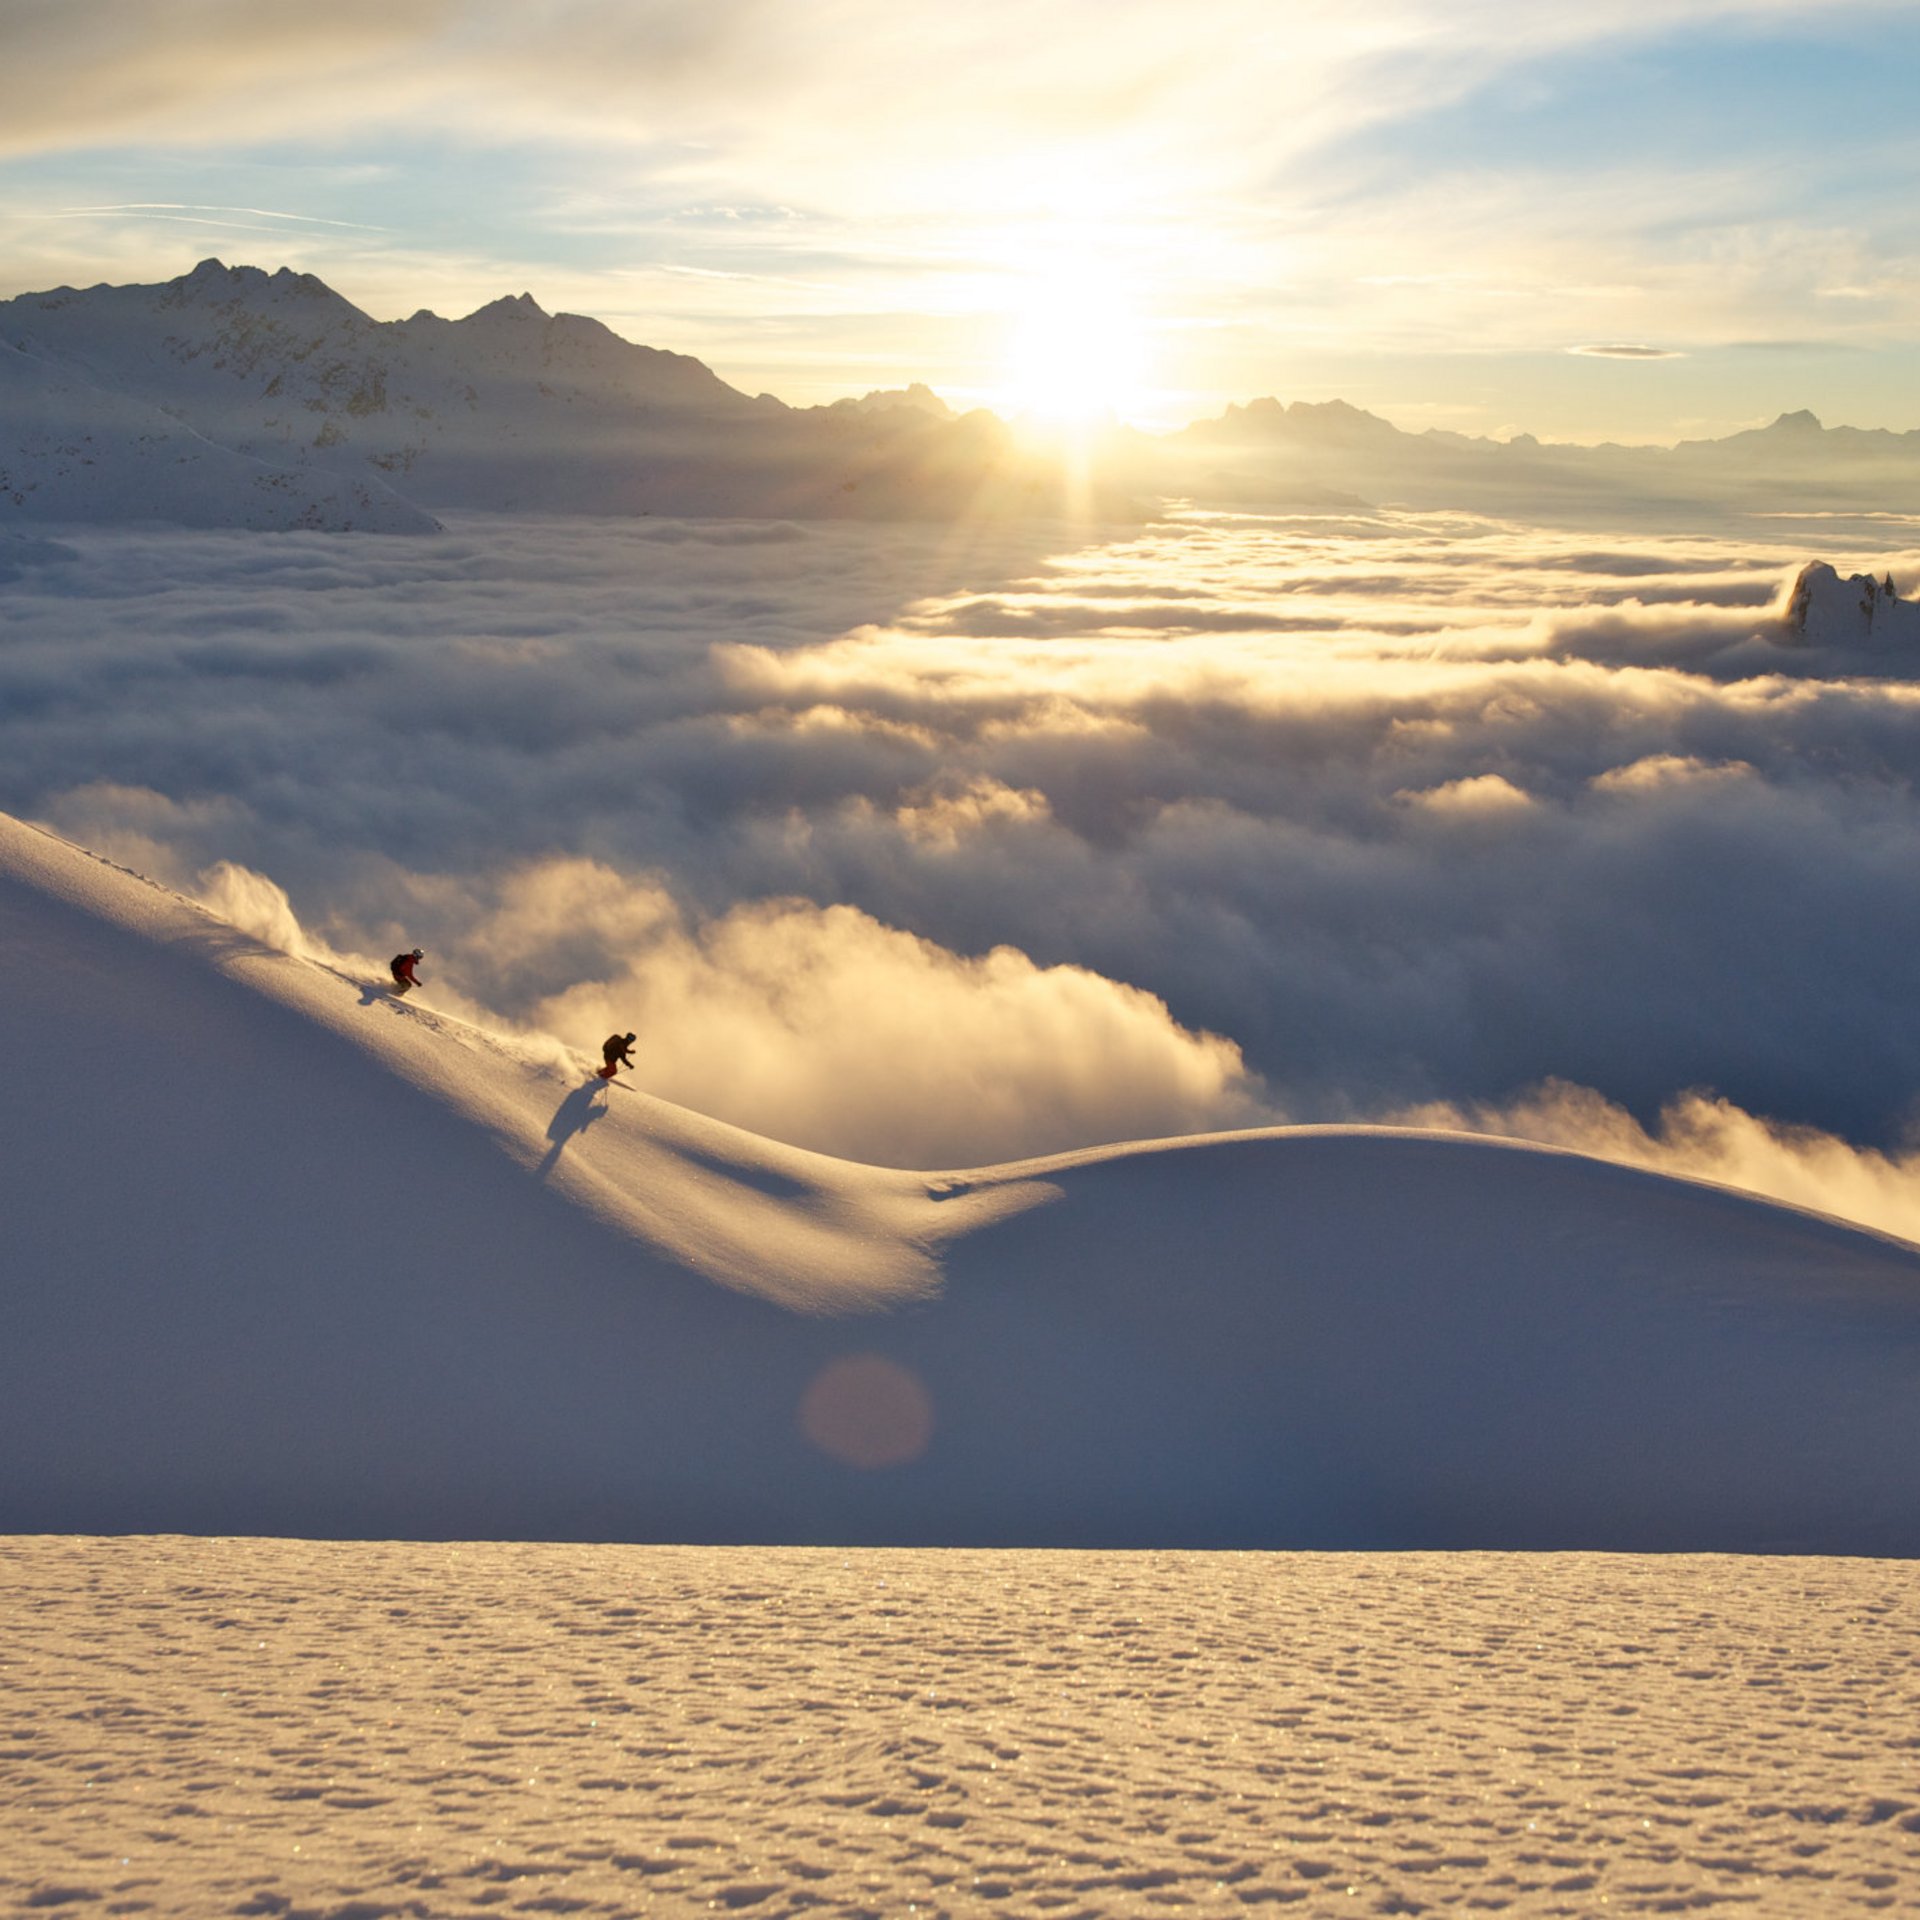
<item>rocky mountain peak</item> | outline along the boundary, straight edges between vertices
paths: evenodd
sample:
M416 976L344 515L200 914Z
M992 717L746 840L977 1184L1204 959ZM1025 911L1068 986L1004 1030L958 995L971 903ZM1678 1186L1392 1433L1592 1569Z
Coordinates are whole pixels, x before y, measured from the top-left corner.
M1877 581L1871 574L1853 574L1843 579L1832 565L1815 560L1802 568L1789 597L1784 620L1791 640L1796 644L1826 647L1884 647L1920 645L1920 604L1901 599L1890 571Z
M550 317L528 292L516 296L504 296L482 307L467 317L466 325L478 322L502 322L547 321Z

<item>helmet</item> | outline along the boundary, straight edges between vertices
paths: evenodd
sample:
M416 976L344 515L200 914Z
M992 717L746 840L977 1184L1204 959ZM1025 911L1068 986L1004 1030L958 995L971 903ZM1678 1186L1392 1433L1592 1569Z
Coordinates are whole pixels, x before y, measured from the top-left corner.
M417 947L412 950L411 957L417 960L424 958L424 950Z
M635 1032L628 1032L624 1037L627 1042L632 1042L636 1040L637 1036Z

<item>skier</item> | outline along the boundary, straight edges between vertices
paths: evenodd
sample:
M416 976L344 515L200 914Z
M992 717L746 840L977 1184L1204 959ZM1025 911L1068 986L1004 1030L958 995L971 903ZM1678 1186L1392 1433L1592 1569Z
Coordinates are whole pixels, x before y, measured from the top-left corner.
M396 955L390 964L396 994L403 995L419 983L414 971L416 963L424 958L424 951L417 947L409 952Z
M609 1037L603 1044L603 1057L605 1064L597 1072L598 1077L610 1081L614 1078L620 1066L632 1067L634 1063L631 1058L630 1049L637 1037L635 1033L630 1032L622 1036L617 1034Z

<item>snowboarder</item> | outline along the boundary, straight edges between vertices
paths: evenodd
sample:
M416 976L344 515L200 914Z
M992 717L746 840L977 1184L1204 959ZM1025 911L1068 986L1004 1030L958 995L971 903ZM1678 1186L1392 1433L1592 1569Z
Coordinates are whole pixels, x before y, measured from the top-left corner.
M617 1034L609 1037L603 1044L604 1066L596 1072L599 1078L610 1081L614 1078L620 1066L632 1067L634 1063L631 1058L630 1050L637 1037L635 1033L630 1032L622 1036Z
M412 987L420 984L414 971L416 963L424 958L424 950L417 948L395 956L390 964L396 994L404 996Z

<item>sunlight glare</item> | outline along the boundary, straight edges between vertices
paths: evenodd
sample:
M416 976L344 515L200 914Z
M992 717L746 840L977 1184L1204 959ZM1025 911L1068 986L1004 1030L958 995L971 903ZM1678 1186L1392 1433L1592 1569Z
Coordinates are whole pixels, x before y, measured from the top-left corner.
M1030 282L1013 316L1007 347L1003 399L1008 412L1050 427L1088 427L1111 417L1127 418L1142 409L1148 361L1147 334L1134 307L1111 277L1078 268L1063 268Z

